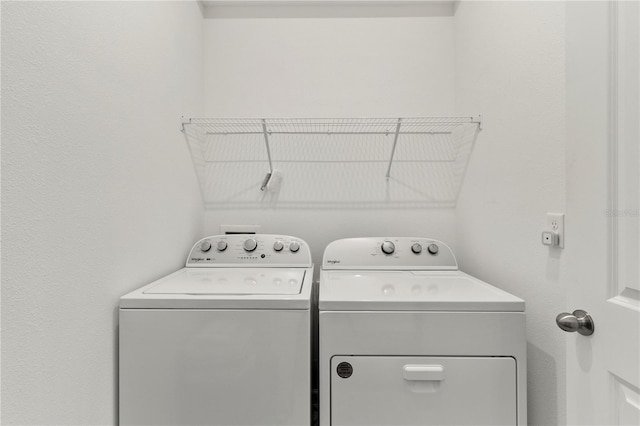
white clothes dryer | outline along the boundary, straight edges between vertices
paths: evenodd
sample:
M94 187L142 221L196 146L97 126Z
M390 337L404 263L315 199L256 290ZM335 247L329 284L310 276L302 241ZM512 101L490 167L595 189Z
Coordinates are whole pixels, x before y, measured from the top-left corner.
M453 252L442 242L425 238L404 238L357 238L334 241L325 249L319 287L319 346L320 424L328 426L367 425L441 425L526 425L526 350L524 301L506 292L459 271Z
M119 418L121 425L309 425L311 416L311 305L313 270L310 249L302 239L280 235L221 235L201 239L191 249L184 268L120 298L119 319Z

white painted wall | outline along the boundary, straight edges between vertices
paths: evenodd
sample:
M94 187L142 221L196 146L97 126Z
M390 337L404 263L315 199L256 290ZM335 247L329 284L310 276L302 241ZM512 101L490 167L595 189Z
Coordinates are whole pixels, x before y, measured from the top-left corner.
M205 114L214 117L369 117L431 115L445 115L453 112L454 92L453 17L424 17L420 18L323 18L205 19Z
M484 129L472 155L456 212L456 244L461 268L526 300L528 353L528 414L530 425L565 424L565 334L556 327L554 317L565 310L566 290L565 263L561 252L541 245L540 233L544 226L546 212L563 212L565 207L565 6L563 2L461 2L456 14L456 106L460 111L480 110L485 120ZM572 227L569 217L567 229Z
M202 205L189 155L179 130L180 116L202 114L202 16L196 2L2 2L2 424L116 424L117 358L117 302L120 295L180 267L186 252L202 232Z
M278 11L283 17L223 18L205 19L205 114L214 117L386 117L448 115L454 112L454 46L453 17L433 16L413 18L376 16L339 18L323 9L317 13L325 17L299 16L285 8ZM436 209L420 207L398 208L392 203L381 202L373 206L355 208L346 201L329 208L314 208L303 205L285 208L273 203L263 208L219 208L206 212L205 231L210 234L218 233L220 224L260 224L261 232L290 234L303 238L312 246L315 264L320 264L324 247L332 240L354 236L407 235L428 235L454 244L454 209ZM350 182L365 178L346 167L340 173L333 174L309 169L308 173L326 181L324 187L333 187L338 194L336 198L343 201L349 199ZM346 158L361 155L362 144L354 147L345 144L342 148ZM258 190L259 182L254 189L237 186L237 191ZM385 186L383 170L379 185ZM283 179L292 180L297 176L286 175Z

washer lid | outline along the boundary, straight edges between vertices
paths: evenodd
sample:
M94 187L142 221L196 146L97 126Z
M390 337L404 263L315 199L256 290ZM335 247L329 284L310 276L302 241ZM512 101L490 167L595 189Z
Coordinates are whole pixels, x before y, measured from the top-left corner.
M309 309L310 303L312 268L182 268L174 273L130 293L120 298L120 307L133 309L137 308L202 309L216 308L227 309Z
M422 271L346 271L332 270L322 272L320 281L319 310L329 310L434 311L512 311L519 312L524 311L525 305L523 300L460 271L440 271L436 272Z
M142 293L147 294L177 294L200 295L285 295L299 294L305 274L304 269L264 268L223 268L206 270L194 268L183 268L183 269L150 287Z

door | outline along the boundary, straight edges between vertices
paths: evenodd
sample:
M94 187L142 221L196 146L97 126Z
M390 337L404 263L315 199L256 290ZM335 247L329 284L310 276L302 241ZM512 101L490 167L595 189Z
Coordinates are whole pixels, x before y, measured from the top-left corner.
M587 311L593 319L596 329L590 337L575 333L567 334L567 422L572 425L640 425L640 357L639 350L640 328L640 296L639 209L640 181L639 126L639 35L640 7L637 1L619 2L567 2L567 204L565 253L569 280L567 302L569 311L580 309Z

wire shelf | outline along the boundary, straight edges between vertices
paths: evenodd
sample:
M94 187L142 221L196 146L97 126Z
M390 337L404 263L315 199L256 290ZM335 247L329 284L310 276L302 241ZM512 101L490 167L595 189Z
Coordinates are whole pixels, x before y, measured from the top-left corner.
M462 125L473 123L481 123L480 115L476 117L423 117L401 118L342 118L338 119L324 118L285 118L262 119L202 118L192 118L182 124L183 126L194 125L200 127L205 133L210 135L249 134L263 135L265 129L269 135L276 134L344 134L383 135L394 134L400 122L399 134L449 134Z
M338 206L387 207L431 205L454 207L472 149L481 126L481 116L470 117L354 118L191 118L183 123L183 129L191 154L205 205L209 208L230 208L275 205L294 207Z

